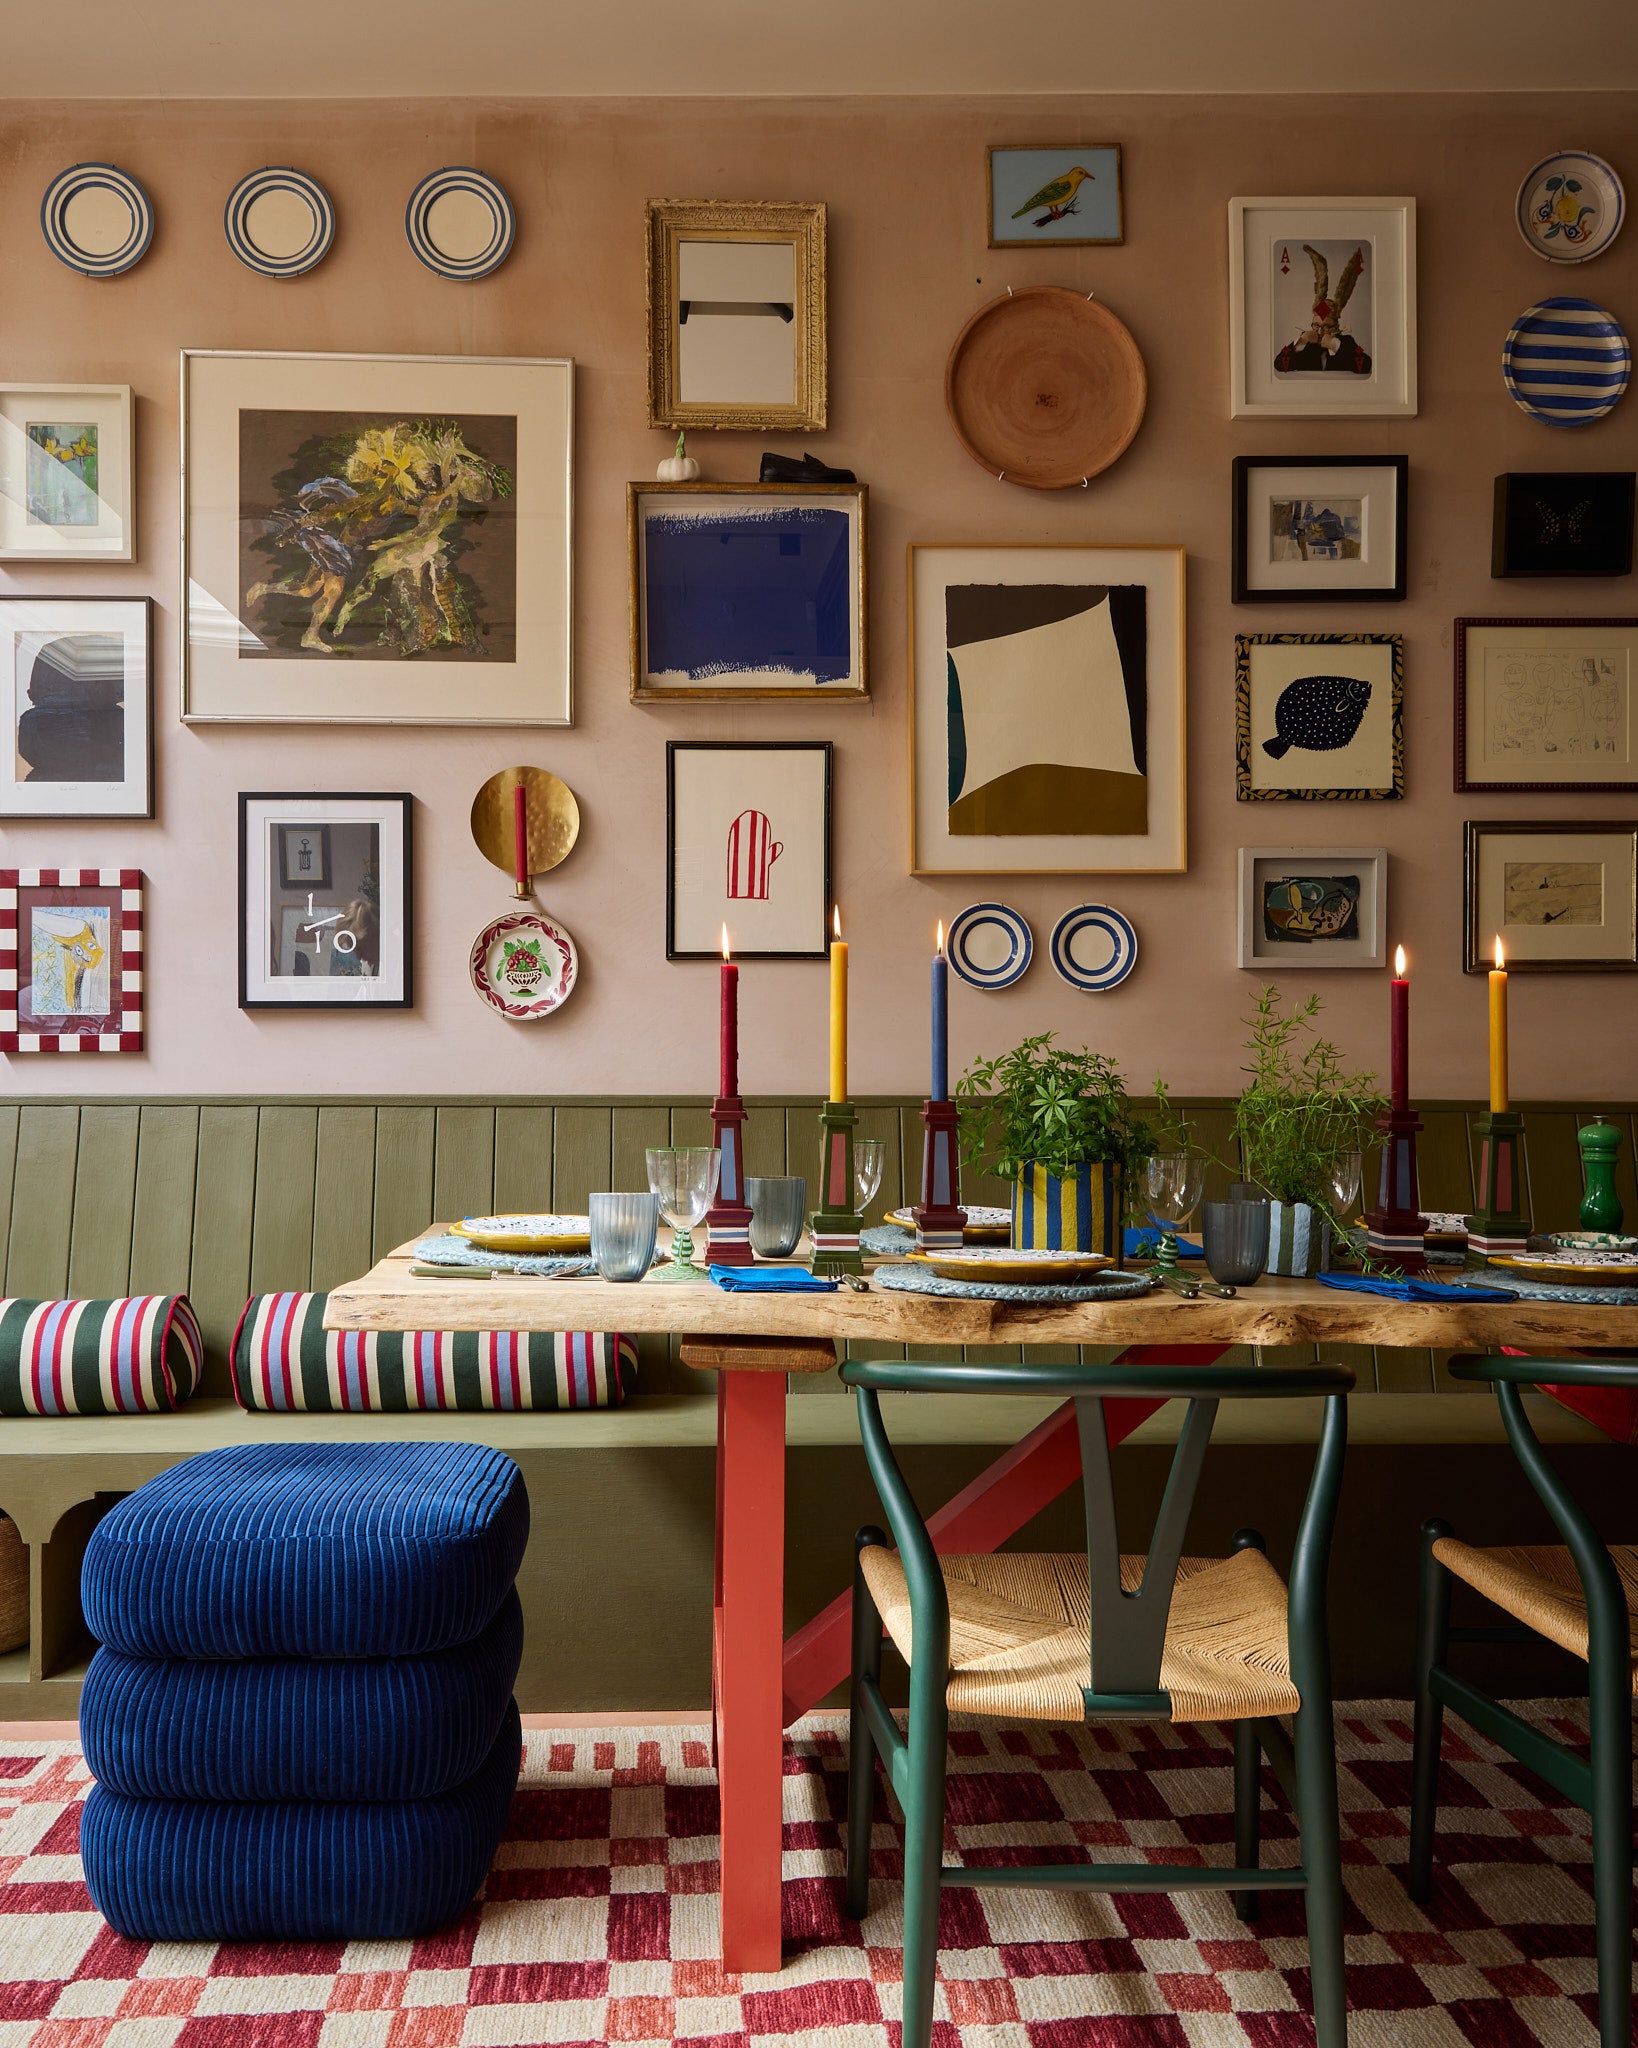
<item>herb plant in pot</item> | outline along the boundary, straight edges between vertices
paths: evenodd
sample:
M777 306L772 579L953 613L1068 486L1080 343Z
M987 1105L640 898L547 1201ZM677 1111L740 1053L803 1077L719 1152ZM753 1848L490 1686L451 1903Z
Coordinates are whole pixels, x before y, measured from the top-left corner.
M1153 1133L1128 1096L1118 1065L1104 1054L1055 1046L1052 1032L1031 1037L995 1059L975 1061L957 1082L963 1153L969 1164L989 1166L1012 1182L1012 1243L1015 1248L1073 1249L1114 1255L1121 1219L1120 1176L1153 1149Z
M1265 987L1249 1022L1247 1082L1235 1106L1234 1127L1245 1175L1271 1199L1269 1273L1309 1277L1327 1263L1332 1227L1349 1221L1331 1213L1331 1184L1339 1161L1362 1148L1366 1133L1384 1104L1372 1073L1347 1071L1338 1048L1321 1034L1315 1021L1323 1005L1317 994L1285 1011L1278 989Z

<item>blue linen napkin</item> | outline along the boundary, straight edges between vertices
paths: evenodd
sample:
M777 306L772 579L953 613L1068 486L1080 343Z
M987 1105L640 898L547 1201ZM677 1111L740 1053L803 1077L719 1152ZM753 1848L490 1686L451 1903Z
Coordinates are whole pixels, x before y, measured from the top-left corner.
M1515 1290L1487 1286L1428 1282L1409 1277L1323 1272L1316 1276L1323 1285L1349 1291L1367 1292L1391 1298L1416 1302L1450 1302L1454 1297L1482 1301L1516 1301L1520 1298Z
M835 1291L839 1284L834 1278L813 1274L804 1267L771 1265L749 1267L712 1265L708 1269L711 1280L719 1287L729 1292Z
M1162 1233L1156 1226L1127 1227L1124 1232L1124 1251L1126 1257L1152 1257L1157 1249ZM1202 1246L1180 1235L1177 1239L1177 1250L1179 1259L1198 1259L1204 1256Z

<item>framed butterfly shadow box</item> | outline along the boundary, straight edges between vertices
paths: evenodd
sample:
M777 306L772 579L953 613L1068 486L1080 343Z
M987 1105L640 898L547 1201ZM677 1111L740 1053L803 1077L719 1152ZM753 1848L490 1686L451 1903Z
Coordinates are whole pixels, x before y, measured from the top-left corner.
M1494 480L1491 578L1619 577L1629 574L1633 568L1636 472L1503 473Z
M1403 641L1400 635L1344 634L1270 634L1236 636L1236 793L1238 801L1390 801L1404 796Z

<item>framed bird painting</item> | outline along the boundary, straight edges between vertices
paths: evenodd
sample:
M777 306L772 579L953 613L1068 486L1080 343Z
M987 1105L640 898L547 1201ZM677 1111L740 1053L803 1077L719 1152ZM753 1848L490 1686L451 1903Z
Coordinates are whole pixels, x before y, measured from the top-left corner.
M1124 242L1120 146L1081 144L1057 146L991 146L987 152L990 248L1034 247L1044 244L1087 246Z

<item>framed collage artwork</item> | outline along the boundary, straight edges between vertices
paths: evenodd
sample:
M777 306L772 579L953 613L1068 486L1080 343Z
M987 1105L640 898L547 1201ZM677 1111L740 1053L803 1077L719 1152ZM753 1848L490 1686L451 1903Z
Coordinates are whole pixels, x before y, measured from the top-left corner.
M1638 617L1601 619L1458 619L1455 623L1455 788L1456 792L1554 790L1591 792L1638 790L1638 700Z
M0 869L0 1053L140 1053L144 1048L144 881L135 869Z
M1380 968L1386 964L1386 848L1292 848L1242 847L1239 851L1240 904L1238 966L1263 971Z
M404 793L257 793L239 795L239 1001L241 1008L377 1010L412 1006L412 834L414 798Z
M0 818L152 817L152 601L146 598L0 597L0 720L7 742L0 746Z
M0 383L0 560L127 562L135 558L131 391L129 386Z
M1184 712L1184 550L1173 547L1064 544L913 545L910 549L911 872L915 873L1176 873L1186 868Z
M1404 748L1402 714L1403 643L1400 636L1359 634L1272 634L1236 636L1236 744L1237 796L1240 801L1295 800L1396 800L1404 795Z
M1407 565L1406 505L1408 461L1404 456L1307 458L1241 456L1232 465L1232 602L1401 599L1406 595Z
M832 883L831 807L833 750L831 742L785 743L676 741L667 744L667 959L719 958L725 925L735 958L823 959L827 952Z
M1502 939L1508 972L1638 972L1638 821L1570 821L1470 820L1465 825L1464 972L1477 975L1491 968L1493 938Z

